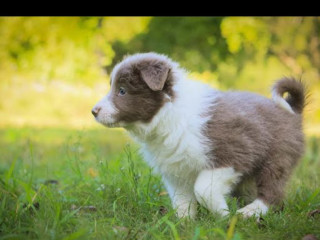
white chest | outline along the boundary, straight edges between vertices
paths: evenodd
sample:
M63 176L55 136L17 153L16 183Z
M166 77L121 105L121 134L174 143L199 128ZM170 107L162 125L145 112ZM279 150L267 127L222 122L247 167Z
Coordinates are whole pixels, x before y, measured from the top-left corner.
M135 128L131 129L131 135L142 145L141 152L145 160L157 171L164 175L182 178L184 176L197 175L197 173L207 167L209 163L207 154L209 151L209 140L203 135L204 127L209 118L205 114L211 106L217 92L206 85L197 82L189 81L182 81L177 83L174 88L176 97L173 102L166 103L149 124L136 124Z
M176 131L167 134L166 136L160 137L159 136L149 140L147 143L143 143L141 150L143 157L154 170L161 173L162 175L166 175L178 178L184 178L184 176L189 176L196 175L209 164L206 154L207 150L206 145L203 141L200 131L196 134L188 129L185 130L177 128Z

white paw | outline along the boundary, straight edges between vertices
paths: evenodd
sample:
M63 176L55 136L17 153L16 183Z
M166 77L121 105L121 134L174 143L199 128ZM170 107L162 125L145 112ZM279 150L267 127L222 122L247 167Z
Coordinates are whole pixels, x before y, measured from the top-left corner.
M230 212L226 209L221 209L217 211L222 217L228 216Z
M176 216L179 218L188 218L188 217L192 219L195 219L196 215L196 204L190 204L186 206L181 206L176 209Z
M259 217L261 213L261 215L263 215L267 213L268 209L268 207L262 200L256 199L256 200L244 207L238 210L238 211L236 212L241 214L245 217L249 217L254 216Z

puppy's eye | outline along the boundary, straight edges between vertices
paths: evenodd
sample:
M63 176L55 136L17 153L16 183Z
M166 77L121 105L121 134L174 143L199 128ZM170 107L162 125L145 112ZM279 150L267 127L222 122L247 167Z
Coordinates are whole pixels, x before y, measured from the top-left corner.
M119 95L122 96L126 94L126 90L122 87L120 87L119 91Z

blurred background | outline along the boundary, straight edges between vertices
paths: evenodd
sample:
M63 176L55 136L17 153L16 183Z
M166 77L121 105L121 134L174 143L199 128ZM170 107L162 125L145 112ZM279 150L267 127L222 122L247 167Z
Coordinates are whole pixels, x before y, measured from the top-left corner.
M0 17L0 128L42 127L56 127L82 129L87 128L102 128L93 118L90 112L94 104L109 90L109 75L114 65L122 59L125 54L152 51L166 54L187 69L191 78L206 82L214 87L222 90L233 89L255 91L270 98L270 89L274 81L285 76L293 76L304 81L310 91L309 103L305 112L305 132L309 135L320 135L320 17L314 17Z

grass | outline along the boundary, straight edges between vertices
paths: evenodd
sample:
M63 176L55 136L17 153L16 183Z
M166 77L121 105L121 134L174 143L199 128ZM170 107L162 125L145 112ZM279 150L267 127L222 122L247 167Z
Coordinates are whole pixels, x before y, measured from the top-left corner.
M295 171L288 186L288 191L283 210L270 212L258 223L253 219L243 219L235 214L237 203L235 199L228 199L231 212L230 217L222 218L211 214L205 209L199 206L199 214L196 221L180 220L176 218L169 199L159 177L154 175L137 153L137 148L122 131L110 130L101 127L94 129L72 130L49 128L40 129L32 128L23 128L19 129L9 128L0 130L0 239L61 239L65 240L82 239L157 239L226 239L230 240L251 239L299 239L308 234L313 234L320 239L320 214L308 215L310 211L320 209L320 141L316 138L309 138L305 156Z

